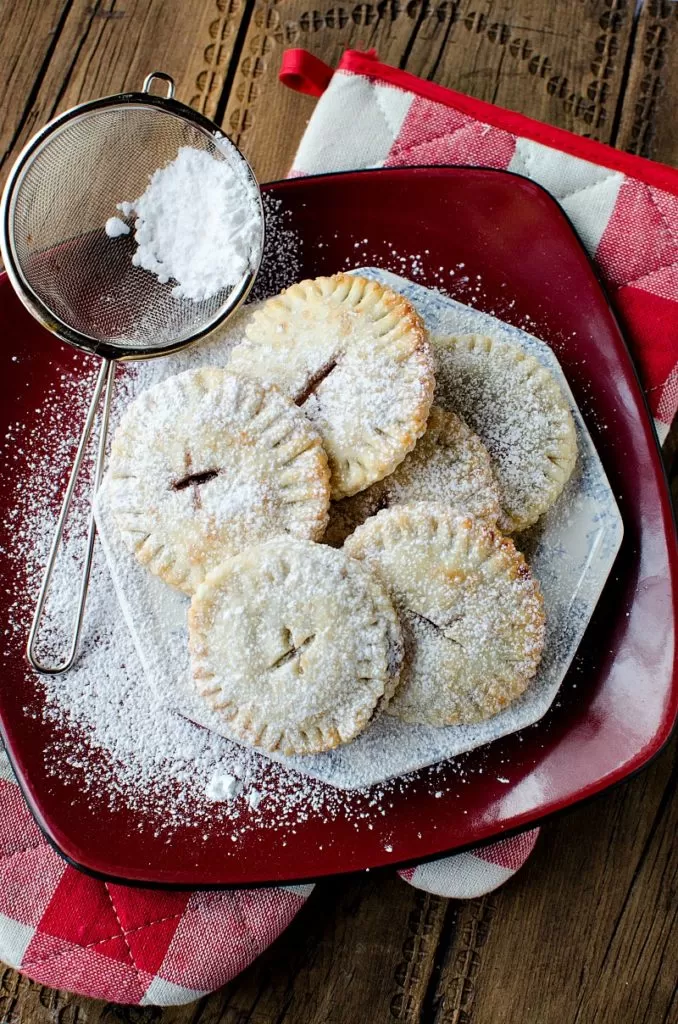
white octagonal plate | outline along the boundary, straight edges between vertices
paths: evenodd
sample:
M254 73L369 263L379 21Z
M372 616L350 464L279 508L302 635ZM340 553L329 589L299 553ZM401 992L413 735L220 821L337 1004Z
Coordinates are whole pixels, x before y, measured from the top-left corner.
M523 696L495 717L476 725L440 728L407 725L384 715L354 742L329 753L307 757L272 757L295 770L344 789L363 788L455 756L536 723L550 707L584 633L621 544L623 528L617 504L587 430L556 358L546 343L491 316L387 272L370 268L357 272L379 279L405 295L418 309L431 333L480 333L507 340L531 353L557 377L570 403L577 430L579 456L576 471L559 501L529 532L516 538L518 547L524 551L543 590L547 617L545 653L537 675ZM124 547L110 514L105 483L97 501L97 522L118 598L149 682L167 705L202 726L228 736L222 721L191 691L186 618L189 599L149 574ZM171 374L207 362L225 365L230 348L242 337L242 314L222 336L173 357L141 365L131 383L132 394Z

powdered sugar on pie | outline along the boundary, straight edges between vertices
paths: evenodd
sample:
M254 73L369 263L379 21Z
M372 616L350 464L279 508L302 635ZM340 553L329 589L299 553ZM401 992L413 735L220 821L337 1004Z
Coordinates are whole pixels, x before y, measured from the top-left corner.
M397 506L384 510L360 526L346 541L344 551L370 566L389 591L401 619L406 652L399 689L387 711L405 721L438 726L473 723L497 714L524 691L539 665L544 639L544 615L542 594L522 555L516 551L513 542L477 520L455 514L440 503L431 502Z
M264 304L254 315L246 330L247 339L233 350L230 364L234 372L277 385L298 404L319 430L330 463L332 497L336 499L356 493L393 471L423 434L432 399L434 383L432 354L422 319L406 299L377 282L345 274L300 282Z
M194 595L188 617L193 675L198 691L225 720L233 736L256 747L288 754L314 754L350 741L366 727L392 695L398 679L402 655L401 635L397 617L384 588L366 567L327 546L281 538L247 550L213 570Z
M141 563L169 583L191 594L210 569L241 548L281 534L304 538L320 538L325 528L329 498L329 472L318 434L299 409L275 389L266 389L254 381L239 379L223 369L203 367L170 377L142 393L125 412L113 441L109 472L104 487L125 541Z
M506 532L520 531L533 524L557 499L574 469L577 452L575 428L569 407L554 378L536 359L509 343L478 335L433 338L436 361L436 403L457 412L479 436L489 450L500 491L503 512L499 520L500 528Z
M324 538L326 543L340 546L355 528L380 509L407 502L440 500L459 513L481 519L491 525L495 524L500 514L499 489L493 473L489 454L480 440L457 415L434 406L430 413L426 432L392 474L356 495L331 504L328 526Z

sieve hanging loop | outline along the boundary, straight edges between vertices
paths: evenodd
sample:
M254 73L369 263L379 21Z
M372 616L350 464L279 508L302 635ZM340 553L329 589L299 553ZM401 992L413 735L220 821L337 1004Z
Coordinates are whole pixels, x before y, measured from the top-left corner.
M42 663L36 653L39 631L67 517L103 394L104 399L92 493L93 500L103 473L116 361L153 358L182 349L221 325L245 300L254 282L263 253L264 219L258 183L244 157L218 126L198 112L174 99L174 81L164 72L153 72L144 80L143 91L120 94L84 103L58 116L31 139L12 166L2 197L0 248L10 282L28 311L54 335L76 348L104 359L88 412L54 536L27 643L27 660L40 672L54 674L66 671L75 661L82 628L96 533L96 522L90 508L87 542L73 630L65 656L52 665ZM133 231L111 240L103 227L116 210L116 202L133 201L145 192L150 175L173 160L183 147L195 148L230 166L239 191L255 212L249 264L238 283L198 302L173 295L173 281L164 282L131 262L135 244ZM167 84L166 97L149 92L155 79Z
M163 72L156 71L151 73L144 79L142 87L142 92L151 94L151 88L154 81L157 80L167 83L167 88L166 99L173 99L175 91L175 84L173 78L169 75Z

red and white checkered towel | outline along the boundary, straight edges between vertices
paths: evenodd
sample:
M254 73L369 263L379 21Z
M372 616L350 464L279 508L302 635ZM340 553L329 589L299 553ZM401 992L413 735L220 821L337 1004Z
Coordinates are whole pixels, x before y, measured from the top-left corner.
M280 77L290 86L322 96L298 152L292 173L303 174L377 166L435 163L479 164L519 171L541 183L560 200L606 278L630 337L660 435L665 436L678 403L678 172L616 151L442 88L378 63L373 54L346 53L337 74L303 51L289 51ZM46 842L29 813L6 761L0 752L0 959L42 983L117 1002L166 1005L188 1002L226 982L244 968L287 926L314 887L298 886L219 892L161 891L107 884L68 867ZM539 834L537 830L401 872L403 879L427 891L457 898L475 898L503 884L527 859Z
M312 885L221 891L173 891L123 886L97 880L69 866L48 844L27 807L4 754L0 748L0 959L42 984L114 1002L168 1005L190 1002L226 983L251 963L289 924L313 889Z

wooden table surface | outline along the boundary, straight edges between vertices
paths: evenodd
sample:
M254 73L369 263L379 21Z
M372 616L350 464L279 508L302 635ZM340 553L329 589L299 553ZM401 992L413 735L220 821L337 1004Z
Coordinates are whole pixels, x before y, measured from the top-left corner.
M420 893L388 873L322 882L288 931L250 969L221 991L183 1009L125 1008L41 988L6 968L0 979L0 1024L114 1024L118 1022L181 1024L382 1024L393 1021L432 1024L677 1024L678 898L677 803L673 798L677 745L675 739L640 777L545 826L529 865L500 891L481 899L458 903ZM57 112L83 100L140 86L147 71L160 68L175 76L178 97L223 123L263 180L284 176L315 101L284 90L276 80L282 50L301 45L334 64L346 47L376 47L382 59L430 79L639 154L678 166L678 2L645 0L636 19L635 0L364 0L121 0L1 0L0 5L0 174L30 135Z

